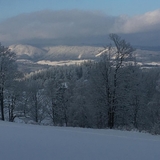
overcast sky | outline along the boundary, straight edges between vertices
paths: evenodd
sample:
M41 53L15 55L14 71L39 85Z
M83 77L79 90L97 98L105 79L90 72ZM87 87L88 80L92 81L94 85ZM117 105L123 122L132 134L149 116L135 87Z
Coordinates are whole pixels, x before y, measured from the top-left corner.
M0 17L0 42L5 45L18 44L18 43L35 45L39 46L56 45L104 45L108 42L108 33L116 33L118 34L134 45L149 46L160 46L160 0L88 0L0 0L0 8L1 12Z

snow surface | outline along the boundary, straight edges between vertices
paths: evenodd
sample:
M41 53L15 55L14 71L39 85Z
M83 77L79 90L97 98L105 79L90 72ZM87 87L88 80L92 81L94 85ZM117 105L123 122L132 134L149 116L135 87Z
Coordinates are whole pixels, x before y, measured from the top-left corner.
M155 136L145 133L132 132L112 130L88 129L65 127L42 126L34 125L18 124L14 123L4 122L0 121L0 159L3 160L160 160L160 136Z
M86 61L86 62L89 60L73 60L59 61L51 61L41 60L43 61L38 61L37 64L45 65L58 66L71 65L80 64Z

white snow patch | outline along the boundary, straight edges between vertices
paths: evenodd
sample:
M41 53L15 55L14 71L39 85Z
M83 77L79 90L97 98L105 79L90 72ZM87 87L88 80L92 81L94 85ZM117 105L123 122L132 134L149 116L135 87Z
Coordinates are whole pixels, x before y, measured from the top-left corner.
M105 49L97 54L96 56L95 54L95 57L99 57L100 56L104 53L108 51L108 48Z
M37 64L45 65L58 66L67 65L71 65L83 63L84 62L89 60L73 60L59 61L49 61L41 60L43 61L38 61Z

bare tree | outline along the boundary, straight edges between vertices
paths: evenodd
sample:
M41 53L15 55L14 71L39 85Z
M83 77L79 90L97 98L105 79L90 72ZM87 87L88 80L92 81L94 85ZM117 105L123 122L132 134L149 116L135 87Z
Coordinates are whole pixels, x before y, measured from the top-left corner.
M27 88L28 87L27 93L29 98L29 114L32 119L37 123L39 123L44 119L45 113L45 105L46 107L43 95L42 80L36 79L38 80L30 79L28 82Z
M7 86L11 85L11 81L13 81L15 79L16 75L17 66L16 65L15 53L11 52L8 48L3 46L0 43L0 98L1 114L1 119L4 120L5 120L4 113L4 92Z
M112 44L107 47L101 52L102 58L104 60L100 61L106 66L102 68L106 69L103 71L101 71L104 79L105 79L105 88L106 86L105 93L107 101L108 111L108 126L109 128L113 128L115 123L115 114L118 103L118 87L119 83L118 82L121 76L121 68L127 64L131 59L132 57L132 53L134 50L131 45L124 40L116 34L110 34L109 37L111 41L114 44Z

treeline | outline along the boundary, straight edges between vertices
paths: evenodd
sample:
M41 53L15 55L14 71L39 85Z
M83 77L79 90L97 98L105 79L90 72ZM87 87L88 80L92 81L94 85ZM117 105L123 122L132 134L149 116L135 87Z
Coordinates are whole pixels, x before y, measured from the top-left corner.
M1 116L2 120L8 119L9 121L13 121L17 117L26 117L36 123L40 124L48 121L48 125L54 125L79 127L102 128L116 128L129 130L134 129L150 132L156 134L160 134L160 81L159 68L143 69L136 65L136 60L132 53L134 50L130 44L113 33L110 38L113 45L108 46L100 53L100 57L95 61L88 61L81 64L66 66L57 66L22 77L14 66L9 73L10 67L4 73L1 58L1 81L0 90ZM7 77L8 72L10 76ZM11 59L7 59L8 62Z

